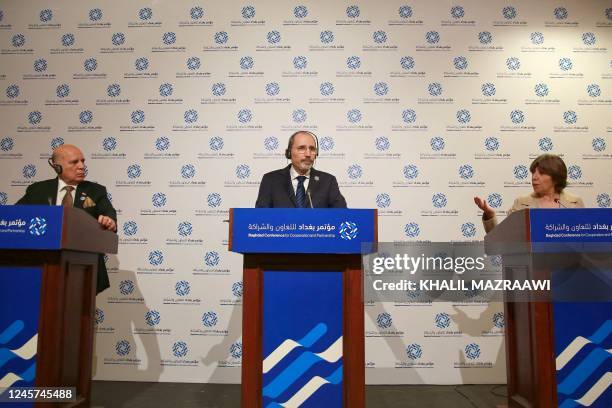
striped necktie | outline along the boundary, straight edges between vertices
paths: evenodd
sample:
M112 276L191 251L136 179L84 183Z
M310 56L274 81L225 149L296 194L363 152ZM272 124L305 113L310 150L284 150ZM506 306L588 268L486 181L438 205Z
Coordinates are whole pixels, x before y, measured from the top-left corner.
M300 208L305 208L306 206L306 194L304 186L304 181L306 180L306 176L299 176L297 177L298 183L296 191L296 195L297 207Z
M74 186L65 186L63 189L65 190L65 194L62 200L62 206L69 207L73 207L73 197L71 192L74 190Z

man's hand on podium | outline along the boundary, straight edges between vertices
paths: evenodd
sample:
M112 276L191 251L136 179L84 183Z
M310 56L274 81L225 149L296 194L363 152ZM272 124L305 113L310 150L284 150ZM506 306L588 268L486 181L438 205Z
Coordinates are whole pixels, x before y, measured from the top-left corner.
M98 220L99 224L104 228L111 231L116 232L117 228L116 223L113 219L107 216L101 215L98 218Z

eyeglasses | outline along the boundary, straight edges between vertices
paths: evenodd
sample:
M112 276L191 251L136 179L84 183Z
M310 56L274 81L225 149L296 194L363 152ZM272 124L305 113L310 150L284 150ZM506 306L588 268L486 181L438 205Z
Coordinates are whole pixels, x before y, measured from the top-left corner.
M295 148L299 154L306 154L307 150L310 154L316 154L317 150L317 148L313 146L300 146Z

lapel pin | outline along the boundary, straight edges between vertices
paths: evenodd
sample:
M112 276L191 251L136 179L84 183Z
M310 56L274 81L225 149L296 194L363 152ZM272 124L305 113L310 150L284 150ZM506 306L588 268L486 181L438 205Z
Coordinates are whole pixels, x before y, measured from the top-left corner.
M315 176L314 179L315 181L319 181L319 176Z

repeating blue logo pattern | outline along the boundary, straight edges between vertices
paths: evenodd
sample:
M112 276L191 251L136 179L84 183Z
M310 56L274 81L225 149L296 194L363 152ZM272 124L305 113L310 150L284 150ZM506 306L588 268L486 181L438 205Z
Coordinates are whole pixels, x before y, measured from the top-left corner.
M548 95L549 93L549 89L547 85L543 83L539 83L535 85L534 90L535 94L540 97L544 97Z
M346 16L349 18L355 18L359 17L360 13L360 11L359 7L355 5L350 5L352 6L348 6L346 10Z
M409 359L414 360L416 360L422 357L423 353L422 346L416 343L411 343L413 344L409 344L406 348L406 353Z
M385 208L389 207L391 203L391 199L388 193L381 193L376 196L376 201L378 208Z
M236 297L242 297L243 295L243 282L241 281L237 281L239 282L234 282L232 285L232 294Z
M428 31L425 36L427 43L431 44L435 44L439 42L440 40L440 36L438 32L436 31Z
M23 46L26 42L26 39L24 35L22 34L17 34L12 37L11 42L13 46L14 47L18 48Z
M487 197L487 201L489 205L493 208L499 208L501 207L503 203L502 196L498 193L492 193Z
M93 114L91 111L88 110L80 112L79 116L79 120L81 124L88 124L92 122L93 118Z
M430 139L430 145L433 151L439 151L444 150L445 146L445 141L443 137L442 137L437 136Z
M472 166L468 164L465 164L460 166L458 171L459 175L462 179L471 179L474 175L474 170Z
M433 195L432 199L432 203L435 208L442 208L446 206L448 201L446 196L442 193L437 193Z
M483 85L482 83L481 89L483 96L490 97L495 95L496 93L496 88L494 84L490 83L484 83Z
M295 18L302 19L308 16L308 11L307 7L303 6L304 5L299 5L294 8L294 14Z
M99 21L101 20L103 16L103 12L102 10L98 8L93 8L95 9L91 9L88 14L89 18L90 21L94 22Z
M13 85L9 85L6 89L6 94L7 98L12 99L17 98L20 94L20 89L18 85L12 84Z
M525 118L523 111L519 110L512 110L510 114L510 118L512 122L512 123L516 124L523 123Z
M123 231L126 236L131 236L135 235L138 231L138 227L136 222L134 221L128 221L123 224Z
M320 33L320 39L321 43L325 44L329 44L333 42L334 40L334 36L333 32L329 30L325 30Z
M404 226L404 231L406 236L412 238L418 237L420 233L420 228L418 224L414 222L410 222Z
M143 123L145 119L145 115L144 111L140 110L136 110L131 113L131 120L133 124L138 124Z
M190 110L185 111L183 117L184 121L186 124L190 124L194 123L198 121L198 113L197 111L193 109L188 109Z
M413 57L409 56L405 56L400 59L400 66L405 70L410 70L414 68L415 66L415 61Z
M308 59L304 56L295 56L293 60L293 64L295 69L298 70L302 70L306 68L307 68L308 63Z
M186 62L187 69L191 71L198 70L201 66L201 62L199 58L197 57L189 57Z
M465 16L465 12L463 7L461 6L453 6L450 11L450 15L455 19L459 19L464 17Z
M484 45L485 44L489 44L493 41L493 37L491 33L487 31L482 31L484 32L479 32L478 37L480 43Z
M601 90L598 84L589 84L587 87L587 92L589 96L594 98L597 97L601 96Z
M154 250L149 252L148 259L150 264L154 266L158 266L162 264L164 260L164 258L163 253L159 250Z
M351 123L357 123L361 121L362 119L362 114L360 110L358 109L352 109L347 112L347 120Z
M512 20L516 18L517 14L518 14L516 8L512 6L507 6L502 9L502 14L505 20Z
M32 164L27 164L23 167L22 172L22 174L24 178L29 179L34 178L37 172L36 166Z
M166 45L171 45L175 43L177 38L175 33L173 32L167 32L163 34L162 38L162 42Z
M222 150L224 146L224 139L218 136L213 136L209 141L209 146L211 150L216 151Z
M377 326L382 329L386 329L391 327L393 322L392 323L392 318L390 314L386 312L378 314L377 319L376 317Z
M307 114L305 110L300 108L301 109L297 109L292 112L292 118L295 123L301 123L305 122L307 118Z
M348 167L347 170L348 177L351 179L356 179L360 178L363 174L363 170L361 166L357 164L353 164Z
M565 7L558 7L554 9L554 15L557 20L563 20L567 19L568 15L568 11L567 10Z
M98 63L96 59L94 58L89 58L85 60L83 64L84 69L88 72L92 72L96 70L98 66Z
M530 35L530 39L533 45L540 45L544 43L544 35L540 32L532 32Z
M273 151L279 148L280 143L278 138L274 136L269 136L271 137L266 137L264 140L264 148L268 151Z
M255 17L256 13L256 11L254 7L250 5L243 7L241 11L241 14L244 19L251 19Z
M502 312L497 312L493 315L492 320L493 324L496 328L503 329L505 325L505 320L504 313Z
M46 71L48 67L47 61L45 59L41 58L40 59L36 59L33 64L33 67L36 73L37 71L38 73Z
M499 139L495 137L487 137L484 142L484 145L487 151L496 151L499 149L500 145Z
M149 67L149 63L148 59L144 57L141 57L136 59L134 65L137 71L146 71Z
M360 68L361 66L361 59L357 56L351 56L347 58L347 60L346 64L348 69L355 70Z
M212 208L215 208L220 206L222 202L222 198L220 194L218 193L209 193L207 197L207 205Z
M339 233L341 239L346 240L353 240L353 239L357 238L359 230L357 225L355 222L349 221L345 221L340 224Z
M509 70L514 71L520 69L521 65L519 58L515 57L511 57L506 60L506 65Z
M159 92L160 96L165 97L171 96L173 93L173 88L172 84L168 83L162 83L159 88Z
M60 84L56 89L56 94L58 98L63 98L67 97L70 93L70 89L69 85L65 84Z
M598 207L603 208L609 208L611 205L612 201L610 195L606 193L602 193L597 195L596 199Z
M417 116L417 115L414 109L407 109L402 111L402 120L406 123L412 123L416 122Z
M468 65L468 62L466 57L462 56L458 56L453 59L453 64L456 70L463 70L467 69Z
M39 14L40 21L44 23L49 22L53 19L53 15L52 10L48 9L43 9Z
M279 94L280 92L280 88L279 84L275 82L271 82L271 83L266 84L265 90L267 95L270 96L275 96Z
M594 33L590 32L587 32L582 34L582 40L585 45L595 45L596 41L596 37Z
M382 44L386 42L388 37L387 36L386 32L381 30L377 30L379 31L375 31L372 36L375 43L380 44Z
M266 38L268 43L271 44L276 44L280 42L281 40L281 34L277 31L274 30L267 33Z
M443 89L440 83L436 82L428 84L428 91L430 95L435 97L440 96L442 95Z
M213 95L218 97L223 96L226 92L226 87L224 83L218 82L219 83L214 83L211 88L211 91Z
M121 340L116 343L115 348L116 354L119 356L126 356L130 353L131 349L131 346L128 340Z
M35 125L40 123L41 122L43 117L41 112L37 111L33 111L28 114L28 121L31 125Z
M464 237L469 238L475 237L476 233L476 227L474 223L468 222L467 223L463 223L461 226L461 232Z
M332 151L335 145L335 142L333 138L329 136L324 136L320 141L320 148L324 151Z
M129 295L133 293L135 288L134 282L130 280L124 280L120 282L119 287L120 293L125 296Z
M145 321L147 325L153 327L153 326L157 326L161 321L161 316L159 312L155 310L150 310L145 313Z
M238 359L242 358L243 347L242 346L242 342L234 342L230 347L230 354L233 358Z
M462 109L458 111L457 110L456 117L457 121L461 124L465 124L470 122L471 120L471 116L470 112L466 109Z
M389 139L387 137L381 136L383 137L377 137L375 140L375 146L377 150L381 151L385 151L389 149L391 144L390 143Z
M188 353L188 347L186 343L182 341L179 341L172 344L172 354L177 358L181 358L185 357Z
M94 320L96 325L99 325L103 323L105 318L105 315L102 309L98 308L96 308L94 316Z
M218 318L217 314L213 311L207 311L209 312L205 312L202 316L202 324L206 327L215 327L218 322Z
M138 15L139 19L144 21L149 20L153 17L153 12L151 8L147 7L143 8L141 8L138 13Z
M241 164L236 167L236 176L240 179L245 179L249 177L250 177L251 171L249 166L245 164Z
M398 14L401 18L406 19L407 19L413 16L413 11L412 7L405 5L401 5L398 10Z
M220 261L220 256L218 252L214 251L209 251L205 253L204 260L205 264L210 267L213 267L218 265Z
M154 193L152 196L152 202L153 206L158 208L163 207L166 205L167 201L166 195L158 192L159 193Z
M46 234L48 226L46 219L42 217L34 217L29 221L28 228L29 234L35 236L42 236Z
M177 231L180 236L184 237L189 236L191 235L193 231L193 227L191 223L186 221L182 222L180 222L177 228Z
M569 58L565 57L560 59L559 60L559 66L562 71L568 71L572 70L573 66L572 60Z
M14 146L14 142L12 138L7 137L0 139L0 148L2 151L7 152L12 150Z
M159 151L164 151L169 149L170 145L170 140L166 137L160 137L155 140L155 148Z
M526 179L529 173L529 172L528 168L524 165L518 165L513 168L513 172L514 176L517 180L521 180Z
M240 123L247 123L251 121L253 116L251 111L248 109L241 109L237 114L237 118Z
M133 179L138 178L140 177L142 173L142 169L140 165L136 164L133 164L127 167L127 174L128 178Z
M8 195L4 192L0 192L0 205L6 205L8 201Z
M413 164L410 164L403 167L403 174L406 179L414 179L418 177L419 173L417 166Z
M577 180L581 178L582 176L582 170L580 166L576 165L570 165L567 169L568 177L573 180Z
M67 34L62 35L61 40L61 44L65 47L70 47L74 45L76 41L75 35L71 33L67 33Z
M468 359L473 360L477 359L479 358L481 354L481 350L479 345L475 343L469 343L465 348L465 354Z
M190 284L187 280L182 280L175 283L175 293L179 296L185 296L189 294L191 290Z
M449 327L451 322L450 316L446 313L437 313L435 316L434 323L435 321L435 326L440 329L444 329Z
M54 150L58 147L64 144L64 139L60 137L56 137L51 140L51 146L52 150Z
M120 32L116 33L114 33L111 38L112 44L115 46L120 46L124 44L126 38L124 33Z
M569 110L571 111L565 111L563 114L563 119L566 124L574 124L577 122L578 118L576 112Z
M601 152L606 150L606 142L603 138L599 137L597 137L592 139L592 146L593 150L597 152Z
M543 137L545 138L540 138L538 142L538 146L540 150L546 152L551 151L554 147L554 145L552 139L548 137Z
M214 35L214 41L215 43L220 45L222 44L226 44L229 38L229 36L227 32L225 31L219 31L221 32L216 32Z

